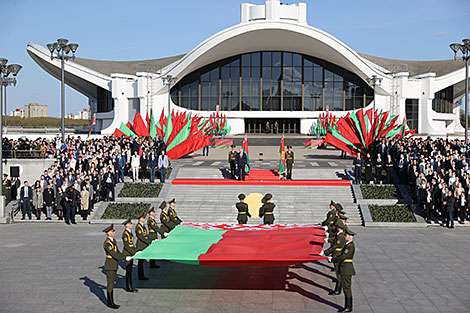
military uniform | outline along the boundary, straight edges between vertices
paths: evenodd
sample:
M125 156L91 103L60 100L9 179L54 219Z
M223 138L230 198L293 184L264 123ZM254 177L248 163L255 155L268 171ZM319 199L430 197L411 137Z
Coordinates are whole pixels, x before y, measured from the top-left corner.
M151 242L147 230L143 224L139 222L136 227L137 245L137 246L138 251L141 251L145 249ZM148 279L144 274L144 259L139 259L138 262L138 276L139 280L148 280ZM143 213L143 214L139 219L146 216L146 213Z
M138 251L136 245L136 241L132 231L125 228L122 234L122 238L124 246L123 247L123 256L131 256L135 255ZM137 292L137 289L133 288L132 276L133 264L133 259L125 262L126 268L126 291L131 292ZM130 218L123 223L124 227L125 226L130 223L132 223Z
M107 285L106 292L107 290L107 306L111 308L119 308L119 305L115 304L113 298L113 290L115 282L118 265L118 260L125 260L125 256L120 252L117 245L117 241L113 238L108 237L105 241L103 245L104 250L106 255L104 266L104 270L106 271ZM103 232L107 233L114 230L113 224L103 230Z
M346 243L344 232L345 226L339 218L337 222L337 227L340 228L333 240L333 244L329 248L324 251L325 255L330 255L331 253L333 260L340 255ZM341 280L339 270L339 265L337 261L334 261L333 263L336 276L336 283L334 291L333 291L328 294L332 295L334 294L339 295L341 292Z
M169 203L170 205L168 209L168 214L170 218L170 219L173 223L176 226L182 223L181 219L178 216L175 209L172 206L171 208L171 203L175 203L175 199L173 198Z
M154 242L153 241L158 239L158 237L157 233L161 233L162 237L164 235L163 234L160 228L157 224L155 220L150 214L151 212L155 212L153 206L149 211L149 217L147 221L148 232L149 231L148 235L150 242ZM157 265L155 260L151 259L149 262L151 268L158 268L161 267Z
M248 210L248 205L245 203L241 201L236 204L236 207L238 211L237 220L238 224L246 224L248 220L248 217L252 218ZM238 197L240 201L241 200L245 199L245 195L244 194L240 194Z
M335 204L332 200L330 203L330 210L327 214L326 219L322 222L322 226L326 226L329 237L328 236L328 241L331 245L331 241L334 236L333 231L335 228L334 226L336 221L337 215L336 210L335 208L331 208L331 206L335 206Z
M345 296L345 307L338 312L352 312L352 292L351 288L352 282L352 276L356 275L356 273L353 264L353 259L355 251L355 246L353 240L346 242L346 243L339 256L335 258L339 265L339 273L341 278L341 282ZM356 234L347 228L346 228L345 232L349 235L353 236Z
M160 205L160 209L162 209L160 216L161 226L161 231L164 233L168 233L176 226L172 221L168 213L163 210L166 206L166 202L164 200Z
M232 151L229 152L228 157L228 161L230 165L230 168L231 178L234 179L236 178L236 158L237 152L232 150ZM234 144L233 146L232 144L232 149L235 148Z
M10 201L10 191L12 184L10 179L6 176L5 175L2 184L2 195L4 195L6 199L5 200L5 207Z
M292 150L288 150L286 153L286 158L287 174L286 178L288 179L292 179L292 171L294 160L294 153ZM292 149L292 146L288 146L288 148Z
M268 200L272 199L272 195L269 193L263 197L262 201L263 205L262 206L259 210L259 217L263 217L263 223L266 224L273 224L275 219L273 212L275 207L274 203L267 202L267 200Z

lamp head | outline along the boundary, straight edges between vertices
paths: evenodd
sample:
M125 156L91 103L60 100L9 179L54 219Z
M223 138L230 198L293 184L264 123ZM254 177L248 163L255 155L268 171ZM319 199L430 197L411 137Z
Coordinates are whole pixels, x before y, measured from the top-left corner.
M22 66L18 64L11 64L10 66L9 64L7 68L9 69L13 76L17 76L17 75L22 68Z
M59 38L57 41L62 47L66 45L67 45L68 41L67 39L63 38Z
M462 40L463 44L468 48L466 49L470 51L470 38L467 38Z
M48 44L47 45L47 46L51 54L54 52L55 47L54 43L50 43Z
M0 67L2 67L6 65L8 61L8 60L4 58L0 58Z
M69 46L70 45L65 45L64 47L63 45L63 50L65 54L68 54L71 50Z
M61 49L61 45L57 42L55 44L54 42L54 47L57 53L59 53Z
M468 49L466 45L460 45L460 50L464 56L465 55L466 55L469 49Z
M459 52L461 45L462 44L457 43L453 43L449 45L449 46L454 53L454 60L456 60L458 50Z
M71 43L68 45L70 49L72 52L73 53L75 53L77 50L79 46L77 43Z

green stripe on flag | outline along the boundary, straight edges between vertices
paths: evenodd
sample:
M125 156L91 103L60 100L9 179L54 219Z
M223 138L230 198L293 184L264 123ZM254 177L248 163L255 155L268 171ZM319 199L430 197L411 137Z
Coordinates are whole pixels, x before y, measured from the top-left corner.
M219 242L226 231L198 229L182 225L179 225L170 232L168 237L154 242L141 252L133 257L135 259L158 259L167 260L180 263L198 265L199 263L199 256L206 253L211 246Z

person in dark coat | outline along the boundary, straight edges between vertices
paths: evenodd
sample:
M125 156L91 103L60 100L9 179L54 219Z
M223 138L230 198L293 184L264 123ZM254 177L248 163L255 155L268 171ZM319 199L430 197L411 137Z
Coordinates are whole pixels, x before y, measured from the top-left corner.
M373 165L375 169L375 183L378 184L382 183L382 172L384 161L382 158L380 152L375 159L373 163Z
M275 203L271 203L272 196L269 192L263 197L262 202L263 204L259 210L259 218L263 217L263 223L266 224L273 224L275 219L273 212L275 207Z
M22 220L24 220L27 213L30 221L32 219L31 210L33 194L33 190L32 189L29 185L28 181L24 181L24 185L20 190L20 201L22 213Z
M244 194L239 194L238 198L240 202L236 203L236 207L238 212L237 219L238 224L246 224L248 220L248 217L252 218L248 210L248 205L244 202L245 196Z
M51 217L53 209L55 198L55 193L53 188L52 187L50 182L48 182L47 187L44 191L43 194L43 206L46 210L46 220L51 220Z
M156 155L155 154L155 150L152 149L148 157L148 165L150 169L150 182L153 183L155 182L155 173L156 169L158 166L158 159Z
M71 224L76 224L75 219L76 208L79 202L79 193L73 186L69 186L66 191L64 196L65 208L65 223L68 224L73 223Z
M369 153L368 152L365 158L364 157L365 173L365 183L368 184L372 181L372 159Z
M238 154L237 152L236 161L238 168L238 173L239 175L238 180L246 181L245 180L245 169L247 162L247 158L242 148L241 147Z
M362 158L360 152L355 159L354 157L353 165L354 169L355 184L360 184L362 176L362 169L364 165L364 161Z
M445 209L447 214L445 217L445 221L446 227L450 228L454 228L454 220L453 216L455 204L455 199L453 196L451 191L449 189L447 196L444 201Z

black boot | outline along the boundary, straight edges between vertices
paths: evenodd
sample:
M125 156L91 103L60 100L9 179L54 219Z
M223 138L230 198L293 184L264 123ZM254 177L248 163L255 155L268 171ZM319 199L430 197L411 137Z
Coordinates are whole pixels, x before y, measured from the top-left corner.
M131 276L130 280L129 284L130 282L130 287L133 293L134 292L138 292L138 289L133 287L133 283L132 278Z
M113 291L111 291L111 300L114 307L114 308L119 309L120 305L118 305L114 302L113 295Z
M337 280L336 282L334 291L331 291L327 294L332 295L337 295L341 294L341 282Z
M112 296L112 292L107 292L107 306L110 308L114 309L118 309L120 307L116 307L116 306L113 301Z
M345 312L352 312L353 308L352 297L350 298L346 298L346 308Z
M154 260L150 260L150 268L160 268L160 266L156 264L156 261Z
M349 304L348 300L350 299L346 298L345 299L345 306L341 309L340 309L336 312L344 312L346 311L348 307L348 302Z
M132 286L131 285L130 278L126 276L126 291L129 292L133 292Z

